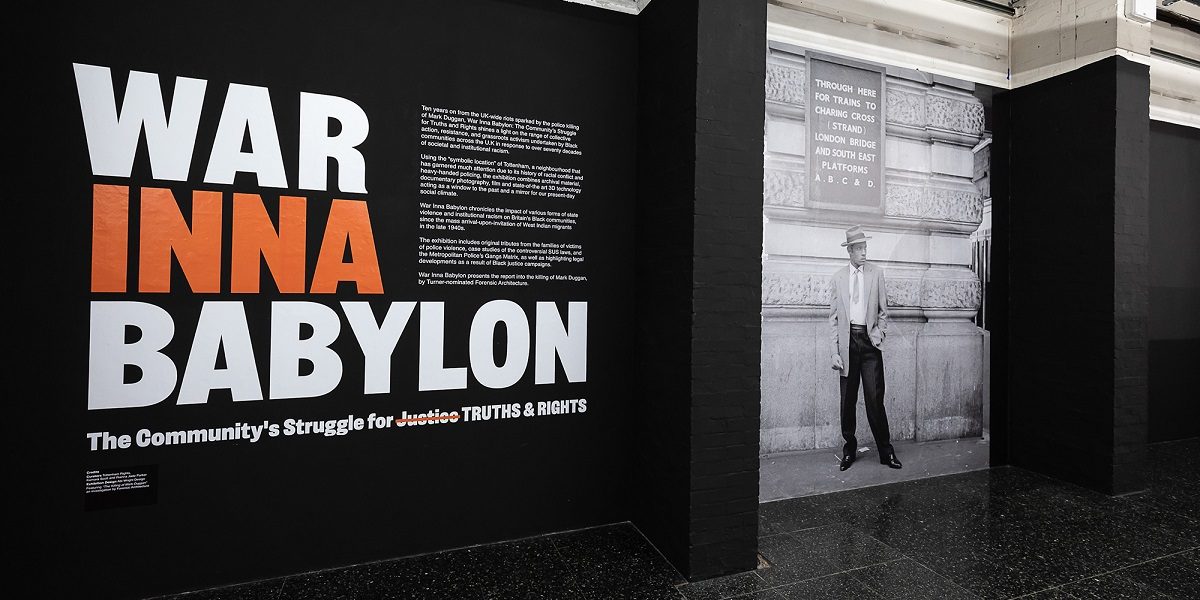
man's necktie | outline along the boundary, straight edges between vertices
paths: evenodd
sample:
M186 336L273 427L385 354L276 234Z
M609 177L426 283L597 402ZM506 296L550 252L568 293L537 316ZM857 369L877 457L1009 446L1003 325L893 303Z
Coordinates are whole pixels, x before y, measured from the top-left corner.
M852 289L851 296L852 302L857 303L859 300L859 284L858 271L854 271L852 274Z

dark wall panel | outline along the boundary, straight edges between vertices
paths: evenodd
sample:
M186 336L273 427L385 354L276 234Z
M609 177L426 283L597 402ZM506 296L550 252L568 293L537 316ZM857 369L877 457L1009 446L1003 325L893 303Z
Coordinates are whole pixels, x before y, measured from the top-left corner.
M634 521L684 574L694 580L755 568L757 532L762 170L766 28L766 3L760 2L693 1L652 2L639 17L640 34L638 184L638 394L646 416L639 427L638 506Z
M1007 447L1009 462L1101 490L1116 492L1138 490L1145 442L1146 331L1147 299L1147 121L1148 75L1145 67L1120 58L1112 58L1006 93L1008 156L1003 163L1008 179L1006 206L1008 234Z
M700 3L698 50L693 304L691 544L691 576L708 577L756 568L758 498L761 323L761 274L764 122L765 118L766 2L759 0L735 2L707 0Z
M1149 71L1144 65L1122 59L1115 62L1115 127L1113 216L1114 220L1113 241L1114 270L1113 295L1113 386L1112 479L1108 490L1115 494L1144 490L1147 433L1149 285L1149 121Z
M1196 394L1196 383L1191 377L1195 365L1200 363L1200 237L1196 236L1200 228L1200 130L1158 121L1150 123L1150 287L1149 438L1154 442L1200 436L1200 405L1192 400Z
M193 589L627 520L633 425L647 412L633 404L633 278L638 36L636 17L563 2L448 0L435 2L112 6L86 5L59 12L40 46L37 121L44 131L28 140L39 169L29 176L40 190L19 221L37 251L23 262L18 282L38 292L28 314L30 362L8 394L29 399L18 408L21 419L40 424L21 453L30 456L29 500L38 507L26 521L33 543L22 552L54 573L38 580L44 597L129 597ZM554 385L534 384L533 359L517 384L492 390L471 374L466 389L418 392L418 315L414 314L393 354L391 394L364 394L363 355L344 316L334 349L345 364L340 386L318 397L236 402L219 390L204 404L176 405L178 389L163 403L141 408L87 410L90 301L134 300L159 306L174 317L175 339L164 351L183 371L202 302L243 302L265 391L272 301L310 301L340 313L340 301L370 301L378 320L391 301L445 302L445 366L465 366L472 315L488 300L512 300L533 320L534 302L553 301L564 316L569 302L588 302L587 381L569 384L560 364ZM581 168L584 190L575 200L462 194L454 202L578 212L575 230L511 234L516 238L581 243L585 261L572 268L588 280L503 287L424 285L417 260L419 193L420 142L422 104L580 125L578 157L514 151L508 160ZM218 192L224 205L222 289L216 293L193 293L176 265L170 293L90 293L93 184L170 187L189 217L193 190ZM231 201L234 192L261 194L270 207L280 195L307 196L308 278L334 198L367 203L384 286L383 294L364 294L345 283L334 293L277 294L265 269L263 294L231 294L228 285ZM185 182L153 178L143 140L131 178L92 175L72 63L108 66L114 75L118 105L130 70L157 73L169 99L177 75L208 80L191 173ZM290 419L323 420L509 404L519 404L520 417L330 436L325 435L91 452L85 433L177 430ZM370 118L370 133L360 147L366 163L366 194L302 189L296 185L300 93L335 95L356 102ZM227 89L232 82L268 89L288 180L287 188L266 188L245 172L228 185L202 182ZM157 498L144 505L85 511L85 471L143 466L157 468ZM587 412L526 418L525 403L587 398ZM132 229L136 257L138 195L135 190ZM503 327L493 354L514 333Z
M637 261L636 268L637 328L636 353L636 395L643 417L636 420L637 438L635 524L683 574L689 573L689 522L691 374L691 292L693 260L693 220L696 132L697 2L653 2L639 15L638 118L638 198L636 218Z
M1011 121L1013 94L999 91L993 98L993 141L992 145L990 183L992 194L992 256L988 322L991 339L990 398L990 432L993 440L990 446L989 464L993 466L1010 464L1010 355L1010 298L1009 291L1011 276L1010 260L1011 218L1011 158L1013 126Z

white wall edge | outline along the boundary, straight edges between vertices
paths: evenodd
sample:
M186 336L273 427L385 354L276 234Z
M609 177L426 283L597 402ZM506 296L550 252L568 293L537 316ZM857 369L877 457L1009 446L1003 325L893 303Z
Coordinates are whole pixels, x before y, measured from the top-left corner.
M1113 56L1120 56L1134 62L1148 66L1152 64L1150 57L1121 48L1115 48L1060 62L1026 72L1014 74L1011 89L1022 87L1063 74L1077 70L1088 65Z
M1179 100L1152 94L1150 100L1150 120L1170 123L1200 129L1200 112L1194 104L1190 105Z

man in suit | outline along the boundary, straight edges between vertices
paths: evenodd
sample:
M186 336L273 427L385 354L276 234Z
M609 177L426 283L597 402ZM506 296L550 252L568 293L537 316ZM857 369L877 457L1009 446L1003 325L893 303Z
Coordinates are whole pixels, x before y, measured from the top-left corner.
M856 459L856 408L861 377L867 418L878 450L881 463L895 469L903 467L894 454L884 403L885 386L881 347L885 339L888 316L884 270L866 262L866 236L859 225L846 230L846 242L841 244L848 251L850 263L834 273L829 321L833 346L832 367L840 373L841 427L845 442L839 470L847 470Z

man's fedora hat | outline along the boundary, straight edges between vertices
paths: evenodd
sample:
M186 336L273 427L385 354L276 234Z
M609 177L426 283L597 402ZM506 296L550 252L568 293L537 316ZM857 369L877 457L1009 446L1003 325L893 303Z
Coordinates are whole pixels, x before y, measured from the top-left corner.
M844 247L857 243L862 243L871 238L863 233L861 226L856 225L846 230L846 241L840 245Z

